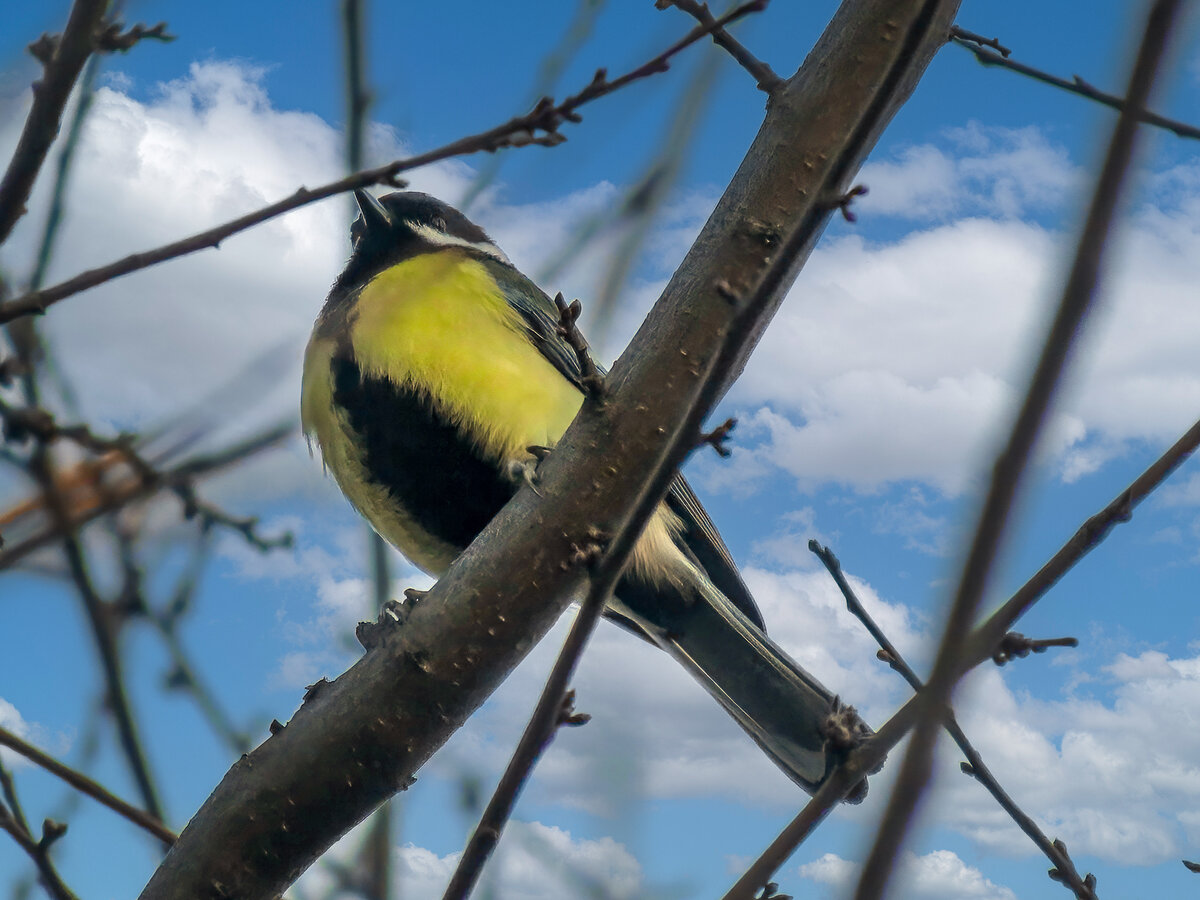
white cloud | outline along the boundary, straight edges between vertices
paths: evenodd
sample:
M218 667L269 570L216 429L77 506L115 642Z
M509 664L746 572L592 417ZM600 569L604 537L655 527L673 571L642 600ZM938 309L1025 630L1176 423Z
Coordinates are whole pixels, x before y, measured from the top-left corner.
M890 482L919 481L952 496L969 486L986 465L986 454L1006 427L1056 296L1068 243L1060 234L998 215L997 208L971 206L958 217L911 232L896 241L872 244L852 235L819 246L731 395L749 435L763 442L741 450L741 463L752 462L751 473L724 473L713 479L714 486L733 479L737 488L782 469L807 490L831 481L868 491ZM1194 287L1200 277L1200 229L1194 212L1200 208L1200 176L1193 165L1163 175L1175 192L1151 184L1147 201L1127 223L1108 265L1096 316L1082 335L1081 350L1041 449L1068 482L1089 475L1136 441L1168 443L1191 424L1200 405L1200 369L1194 361L1200 322ZM1001 158L995 166L977 165L981 181L1024 177L1030 193L1040 192L1036 168Z
M976 122L945 131L947 149L930 144L908 146L894 153L894 159L867 162L856 180L869 187L869 193L858 202L862 215L882 214L911 219L946 218L955 215L983 213L990 216L1014 217L1055 207L1081 184L1081 173L1070 161L1064 147L1052 145L1035 127L1014 129L983 126Z
M640 865L624 846L610 838L576 840L565 830L535 822L511 822L497 850L493 870L487 876L501 895L518 900L557 900L562 897L583 896L620 900L641 896L642 874ZM398 852L398 875L402 896L437 897L449 880L460 854L438 857L428 851L409 845Z
M1168 506L1200 506L1200 472L1194 472L1181 479L1176 479L1164 485L1155 495L1158 502Z
M565 897L591 897L600 900L624 900L644 895L642 867L624 845L610 838L576 839L567 831L541 822L510 821L483 875L483 885L490 884L496 895L515 900L560 900ZM423 900L441 896L460 858L459 851L442 856L411 843L394 850L395 895ZM331 886L329 874L318 864L303 876L297 886L324 896ZM361 840L362 827L344 838L326 856L344 865L351 860Z
M28 738L31 731L30 727L13 704L0 697L0 726L21 738ZM5 765L10 767L27 764L25 759L7 748L0 748L0 759Z
M1119 863L1152 865L1181 854L1187 845L1184 831L1194 827L1186 816L1200 804L1200 677L1200 657L1174 658L1156 650L1133 656L1119 654L1105 670L1112 693L1112 702L1069 696L1061 700L1039 700L1012 694L994 668L977 671L959 709L962 726L1003 786L1049 834L1064 839L1074 854L1093 854ZM954 751L944 759L946 791L932 816L944 816L947 823L989 848L1022 854L1032 852L1033 847L976 783L950 770L959 759Z
M303 687L323 677L333 677L354 662L362 652L354 633L358 622L375 619L373 584L368 578L348 573L366 569L367 530L359 522L356 526L342 529L333 537L341 552L333 556L318 544L303 543L294 554L280 553L281 565L272 565L264 558L260 568L246 567L245 562L253 563L258 552L232 539L228 543L228 554L243 560L242 576L295 578L314 594L311 605L305 614L290 613L282 622L283 635L294 648L283 655L271 680L273 687ZM426 588L433 581L393 552L390 556L393 579L390 597L401 600L406 587Z
M1015 900L1016 896L1009 888L996 884L985 877L979 869L970 866L950 850L937 850L921 856L908 852L903 854L895 874L892 893L907 900ZM832 853L828 853L818 859L799 867L800 876L829 887L828 897L844 897L857 881L862 865L844 859Z
M833 480L868 489L890 481L919 480L954 494L966 487L1014 400L1015 351L1036 317L1035 299L1046 294L1049 234L1025 223L969 219L910 235L894 244L871 246L855 236L828 242L814 255L731 395L734 403L755 411L742 419L751 435L766 434L762 447L747 452L795 476L805 488Z
M898 500L878 504L874 512L875 521L873 527L876 533L897 535L904 538L906 548L934 556L947 556L952 549L948 521L944 517L928 512L932 501L923 490L915 486L910 488Z

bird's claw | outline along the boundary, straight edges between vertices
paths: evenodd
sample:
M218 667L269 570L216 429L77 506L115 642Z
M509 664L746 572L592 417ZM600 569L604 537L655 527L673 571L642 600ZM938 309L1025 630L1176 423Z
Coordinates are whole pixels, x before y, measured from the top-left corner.
M367 650L371 650L382 642L387 632L404 624L408 619L417 603L427 595L429 591L407 588L403 591L404 601L392 599L385 602L375 622L361 622L356 626L355 635L361 645Z
M538 497L542 496L539 487L538 469L541 462L549 456L552 448L539 445L531 445L525 449L534 459L514 460L507 461L506 473L509 480L514 483L523 483L528 485Z

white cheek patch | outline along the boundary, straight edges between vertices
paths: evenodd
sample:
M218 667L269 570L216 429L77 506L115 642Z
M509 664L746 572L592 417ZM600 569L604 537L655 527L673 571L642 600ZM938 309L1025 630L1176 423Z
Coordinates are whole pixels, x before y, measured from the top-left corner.
M471 242L459 237L437 230L429 225L410 220L405 220L405 225L415 234L436 247L460 247L472 250L493 258L511 266L511 262L501 249L493 243L487 241L481 242Z

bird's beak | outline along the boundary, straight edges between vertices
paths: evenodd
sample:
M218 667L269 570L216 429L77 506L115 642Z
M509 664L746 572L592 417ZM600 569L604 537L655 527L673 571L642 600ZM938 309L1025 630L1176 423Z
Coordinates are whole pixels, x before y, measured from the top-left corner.
M377 199L365 190L359 189L353 192L363 220L364 230L364 236L383 234L390 230L392 223L387 212Z

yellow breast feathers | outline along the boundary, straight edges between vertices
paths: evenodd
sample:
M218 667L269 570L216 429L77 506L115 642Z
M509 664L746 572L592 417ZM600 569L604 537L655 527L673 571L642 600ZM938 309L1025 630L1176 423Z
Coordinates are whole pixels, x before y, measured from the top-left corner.
M393 266L370 281L359 296L350 341L362 373L421 390L436 398L443 411L475 438L482 452L499 459L525 458L528 445L552 446L567 428L582 403L581 393L546 360L528 338L520 314L507 303L500 289L483 264L462 252L447 250L418 256Z

